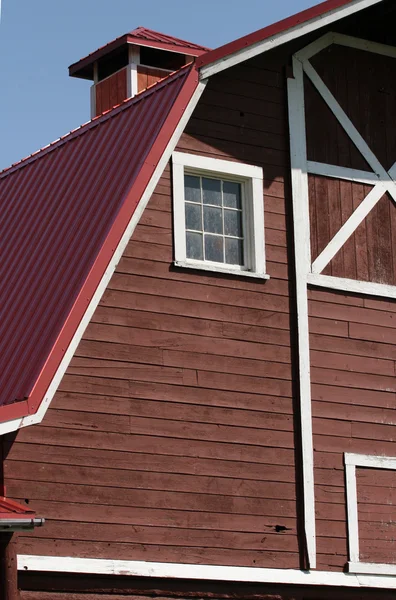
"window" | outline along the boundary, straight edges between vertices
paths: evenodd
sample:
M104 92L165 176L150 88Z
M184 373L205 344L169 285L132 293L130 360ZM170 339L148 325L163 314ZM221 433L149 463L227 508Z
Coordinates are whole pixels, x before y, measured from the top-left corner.
M264 237L263 188L263 175L260 167L183 153L175 152L173 156L174 230L175 242L175 264L180 266L266 278L265 269Z

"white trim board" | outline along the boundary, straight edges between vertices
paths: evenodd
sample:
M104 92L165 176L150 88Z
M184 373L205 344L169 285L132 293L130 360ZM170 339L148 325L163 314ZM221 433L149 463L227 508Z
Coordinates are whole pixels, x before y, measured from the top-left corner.
M358 510L357 485L356 472L356 467L390 470L396 470L396 457L392 457L349 453L344 453L344 459L346 478L347 518L348 530L349 566L349 572L354 573L363 573L379 575L383 576L396 575L396 564L385 564L360 562L359 555L359 533Z
M288 78L288 97L293 214L296 281L297 327L299 358L299 385L303 494L303 506L304 528L309 568L315 568L316 560L316 543L313 445L308 306L308 284L324 284L322 279L313 279L312 271L320 273L326 265L350 236L370 210L386 191L396 191L396 185L393 180L393 169L388 173L382 166L346 114L313 68L308 59L326 47L334 43L347 44L375 52L379 47L365 40L343 36L330 32L310 44L295 54L293 58L293 77ZM312 265L311 261L308 172L315 172L324 176L337 177L349 180L366 179L374 186L372 190ZM357 148L365 158L373 172L359 171L336 166L307 161L306 130L304 95L304 72L308 75L314 85ZM395 49L381 46L381 52L388 52L393 56Z
M374 185L380 181L380 180L377 174L373 172L347 168L330 164L311 161L307 161L308 174L323 176L326 177L340 179L356 183L361 183L370 185Z
M157 166L119 243L114 253L83 317L68 347L53 379L37 412L33 415L0 423L0 436L20 428L41 422L49 406L65 372L88 325L99 303L131 237L164 170L194 109L206 86L207 81L202 81L198 85L183 114Z
M304 96L302 63L294 58L293 63L294 79L288 79L288 105L289 115L293 213L297 318L299 386L300 418L303 494L303 512L305 539L308 562L310 568L316 568L316 540L313 441L312 424L309 334L308 304L307 275L310 270L311 261L309 215L309 196L308 183Z
M318 30L364 9L379 3L384 0L352 0L348 5L335 9L302 24L298 23L293 27L259 42L242 49L200 68L200 77L206 78L279 46L310 33Z
M307 275L307 281L309 285L342 291L349 293L363 294L370 296L376 296L389 299L396 299L396 286L362 281L311 273Z
M268 584L312 586L327 586L357 588L369 588L396 589L396 577L389 577L320 571L315 572L287 569L275 569L208 565L182 564L102 559L25 555L18 555L18 569L22 571L52 572L82 574L113 575L177 579L187 579L243 583L264 583Z

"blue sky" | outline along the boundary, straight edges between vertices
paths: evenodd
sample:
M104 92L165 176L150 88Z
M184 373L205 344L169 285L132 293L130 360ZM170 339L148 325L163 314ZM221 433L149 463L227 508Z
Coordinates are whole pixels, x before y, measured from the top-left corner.
M6 167L66 133L89 119L89 82L68 77L68 66L105 43L140 25L211 47L216 47L315 4L315 0L203 0L192 2L180 0L1 0L2 13L0 27L0 169Z

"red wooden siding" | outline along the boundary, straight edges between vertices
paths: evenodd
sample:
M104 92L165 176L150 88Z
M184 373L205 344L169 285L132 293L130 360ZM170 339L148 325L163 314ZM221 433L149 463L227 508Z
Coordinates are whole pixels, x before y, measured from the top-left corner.
M396 536L395 511L394 507L396 503L396 471L378 469L356 468L359 527L359 542L360 558L361 562L384 563L396 563Z
M396 104L394 100L396 92L396 81L394 75L396 67L396 59L343 46L333 45L312 58L312 64L374 153L380 161L384 168L388 169L396 162L396 141L395 136L391 134L392 127L396 120ZM330 127L326 132L330 134L328 140L329 145L334 142L338 132L336 128L331 134ZM346 150L339 138L338 143L338 151L346 154Z
M396 105L391 99L396 95L396 84L392 75L396 65L396 60L362 51L334 45L328 48L312 59L313 64L324 81L385 168L390 168L396 160L396 141L391 133L396 115ZM327 275L388 284L396 284L396 208L393 200L386 194L329 264L323 272ZM371 190L371 186L315 176L309 176L312 260L321 253L340 228ZM308 155L309 160L372 171L336 120L322 98L310 83L306 80L306 112Z
M171 168L167 167L78 349L43 424L19 432L6 464L9 495L30 499L30 505L48 518L45 529L19 538L20 553L117 558L141 560L296 568L300 565L297 531L297 496L295 468L288 269L286 238L285 180L288 172L287 125L284 120L285 84L280 63L263 69L260 61L212 80L177 149L257 164L264 167L268 271L272 277L268 282L173 269L172 264ZM317 319L314 326L321 332L324 319Z
M174 600L180 598L189 598L197 600L233 598L243 600L253 600L258 597L262 600L334 600L373 600L394 600L394 591L376 589L373 595L373 589L362 589L334 588L326 586L300 586L223 582L170 580L146 578L89 576L85 575L60 574L48 576L39 573L21 572L19 579L23 590L20 594L21 600L77 600L149 600L154 597L164 600Z
M301 567L302 544L297 536L302 494L296 474L300 466L294 427L296 400L296 350L292 252L290 175L285 73L292 52L290 48L255 59L212 78L178 145L178 150L254 164L264 168L266 247L269 282L173 268L171 173L168 165L92 319L42 424L21 431L7 442L6 480L9 496L29 500L29 506L48 519L45 528L19 537L19 553L296 569ZM394 455L395 345L396 304L319 290L309 292L310 320L318 569L341 571L348 559L343 455L345 451ZM312 236L316 254L362 198L365 188L311 177ZM361 274L359 237L331 268ZM290 590L289 598L343 597L339 590ZM366 543L379 551L377 532ZM333 216L315 221L328 205ZM361 524L365 532L371 531L369 518ZM345 591L344 598L353 598L354 592ZM34 589L25 600L35 600Z
M96 96L96 114L97 116L119 104L128 98L127 89L127 69L124 68L96 84L95 88Z
M23 590L20 594L21 600L77 600L149 600L154 597L164 600L174 600L180 598L189 598L197 600L233 598L243 600L253 600L258 597L262 600L334 600L373 600L394 600L394 591L375 589L362 589L334 588L326 586L289 586L272 584L260 584L224 582L170 580L148 578L88 576L67 574L45 575L38 573L21 572L19 579Z
M344 295L340 293L317 290L310 290L310 324L317 318L338 322L339 330L323 334L311 333L311 349L313 414L317 515L327 515L327 522L317 520L319 539L318 547L320 568L329 569L342 567L346 561L347 549L343 452L350 452L367 454L395 456L395 444L394 424L396 419L395 398L396 389L395 374L396 350L394 344L396 332L396 303ZM393 562L394 546L379 543L379 533L372 524L384 509L383 505L393 492L384 489L391 478L383 470L371 492L367 483L358 488L360 495L359 520L364 536L363 548L366 556L382 552L383 562ZM358 486L368 480L367 473L362 477L358 468ZM381 508L370 510L370 504L381 504ZM328 560L330 551L334 555Z
M322 97L310 81L304 74L304 84L306 119L307 155L309 160L363 170L371 170L361 154L354 145ZM356 103L359 95L355 85L351 85L350 79L343 71L339 72L339 63L335 68L331 62L326 64L326 74L329 70L336 78L333 93L340 103L345 96L344 109L348 101L352 104ZM332 47L323 52L318 56L331 51ZM316 56L311 61L316 67ZM319 73L325 81L322 68Z
M162 69L157 69L152 67L148 67L139 65L137 68L138 88L138 92L140 92L167 76L169 72Z

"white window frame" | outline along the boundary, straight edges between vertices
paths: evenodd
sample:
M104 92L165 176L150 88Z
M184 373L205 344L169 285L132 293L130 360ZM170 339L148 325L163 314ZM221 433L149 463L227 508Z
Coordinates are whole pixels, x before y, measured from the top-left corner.
M174 152L172 158L174 237L175 265L182 267L267 279L265 257L263 172L262 167L181 152ZM244 237L244 265L232 265L204 260L191 259L186 256L185 196L184 179L184 173L229 179L242 183L243 188L242 199L243 231Z
M396 575L396 564L391 564L371 563L361 562L359 556L358 504L357 491L356 467L363 467L377 469L396 470L396 457L357 454L353 453L344 453L347 506L348 538L349 556L348 569L349 573L359 574L382 575Z

